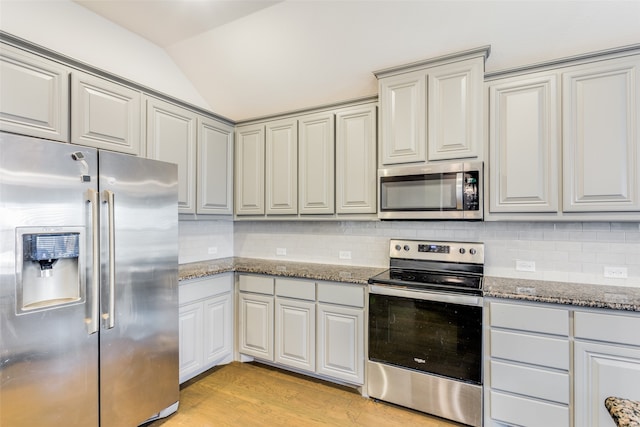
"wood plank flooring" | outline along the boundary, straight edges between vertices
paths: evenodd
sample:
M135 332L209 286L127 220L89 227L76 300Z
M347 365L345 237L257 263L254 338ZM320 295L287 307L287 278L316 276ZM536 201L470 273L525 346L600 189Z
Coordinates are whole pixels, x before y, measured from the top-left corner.
M360 396L357 390L260 364L236 362L213 369L181 386L179 411L167 418L150 423L145 427L184 427L233 426L380 426L391 427L398 426L453 427L459 424Z

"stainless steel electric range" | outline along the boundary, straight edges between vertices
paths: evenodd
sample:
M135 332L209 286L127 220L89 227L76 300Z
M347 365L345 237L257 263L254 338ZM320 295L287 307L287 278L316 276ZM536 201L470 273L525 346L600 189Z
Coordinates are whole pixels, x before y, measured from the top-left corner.
M390 240L390 269L369 280L369 316L368 323L369 343L367 367L368 396L474 426L482 425L482 342L484 247L483 243Z

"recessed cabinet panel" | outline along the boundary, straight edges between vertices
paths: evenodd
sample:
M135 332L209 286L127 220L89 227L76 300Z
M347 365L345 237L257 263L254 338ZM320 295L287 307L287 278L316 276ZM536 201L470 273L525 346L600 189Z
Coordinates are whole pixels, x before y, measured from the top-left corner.
M585 66L563 73L563 93L564 201L563 210L568 211L623 211L640 210L639 190L640 136L638 125L640 121L640 57L631 57Z
M297 147L298 143L297 120L284 120L280 121L267 123L265 128L266 140L266 172L265 176L266 182L266 214L294 214L298 212L297 192L298 168Z
M5 45L0 45L0 130L65 142L69 142L69 73L68 69L56 63Z
M281 298L277 298L275 311L276 347L275 361L281 364L313 372L315 368L316 339L315 334L316 327L315 320L315 302L303 301Z
M196 213L201 214L216 214L229 215L233 213L233 128L228 125L205 118L198 118L198 144L197 196L198 202Z
M147 157L158 160L178 164L178 207L180 213L195 213L196 201L196 185L195 181L196 159L196 114L190 111L158 99L147 97Z
M263 124L238 127L236 131L236 148L235 153L236 159L235 174L235 213L238 215L259 215L265 213L264 203L265 181L265 153L264 126Z
M239 297L239 323L240 333L239 352L243 354L270 361L274 361L273 343L274 333L274 298L270 296L241 293Z
M614 425L608 412L605 407L604 402L607 397L616 397L633 400L640 401L640 348L623 347L610 344L601 344L575 341L575 426L588 427L609 426Z
M482 134L482 83L484 68L484 58L478 58L470 60L457 62L428 69L428 115L427 119L428 135L428 160L435 160L477 157L480 151Z
M233 352L232 330L232 299L229 293L208 300L204 302L204 322L205 326L204 347L204 364L213 363L223 358Z
M203 305L199 303L184 305L179 308L179 364L180 380L182 382L193 373L199 370L203 363L203 342L202 337L203 329Z
M425 125L426 111L426 76L423 70L380 79L379 86L381 115L380 130L380 143L381 165L417 162L424 162L426 158L426 129Z
M490 107L489 141L490 163L490 212L558 212L558 174L559 140L558 106L560 102L556 74L544 75L527 78L514 78L492 83L489 87Z
M116 151L129 154L140 155L144 153L141 138L141 96L140 92L118 84L74 70L72 74L72 129L71 142L75 144Z
M300 211L301 214L331 214L335 213L334 152L334 113L323 113L299 118L299 175L298 179Z
M336 116L336 212L360 214L365 213L376 213L377 209L376 202L377 185L376 176L376 106L368 106L339 111Z

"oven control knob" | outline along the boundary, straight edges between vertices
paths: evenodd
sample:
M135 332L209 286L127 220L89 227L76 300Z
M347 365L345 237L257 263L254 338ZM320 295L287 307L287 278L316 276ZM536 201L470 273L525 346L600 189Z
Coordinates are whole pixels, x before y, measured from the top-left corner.
M402 249L401 245L395 245L395 249L396 251L400 251Z
M466 250L464 248L460 248L459 251L460 254L465 254Z
M404 248L405 251L409 251L410 250L410 246L409 245L405 245Z
M475 255L477 253L476 249L472 248L471 247L470 251L469 251L471 255Z

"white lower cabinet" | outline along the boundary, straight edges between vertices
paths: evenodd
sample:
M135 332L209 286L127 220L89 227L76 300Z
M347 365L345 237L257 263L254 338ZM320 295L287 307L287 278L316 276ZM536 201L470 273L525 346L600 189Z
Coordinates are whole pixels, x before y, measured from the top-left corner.
M275 316L275 343L276 349L275 362L284 365L312 372L316 369L316 321L315 282L292 279L283 279L277 278L276 283Z
M615 314L575 311L575 380L575 425L582 427L606 427L615 425L604 405L605 398L612 396L627 399L640 401L640 333L640 317Z
M541 305L517 303L489 302L489 325L485 366L485 394L487 398L485 408L485 425L492 426L518 425L523 426L571 426L570 403L570 377L569 373L571 358L569 335L569 310Z
M273 343L274 329L274 279L270 277L247 275L240 275L238 279L239 295L238 325L239 329L239 353L269 361L274 361Z
M233 274L224 274L213 277L189 280L179 286L179 357L180 361L179 375L181 383L216 365L227 363L233 361Z
M364 385L364 286L329 282L317 282L303 279L277 278L246 274L238 274L239 302L238 320L239 354L278 365L356 385Z
M317 373L336 378L359 385L364 384L364 329L364 305L365 295L363 286L328 283L318 283L318 350Z

